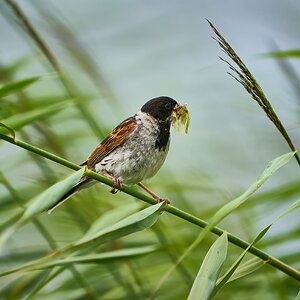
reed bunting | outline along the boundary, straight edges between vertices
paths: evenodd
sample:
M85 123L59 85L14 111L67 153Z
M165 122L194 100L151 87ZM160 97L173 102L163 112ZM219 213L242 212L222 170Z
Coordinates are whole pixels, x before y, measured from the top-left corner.
M180 118L188 113L186 106L180 106L173 98L162 96L150 100L133 116L125 120L116 127L96 148L82 165L93 171L97 172L113 180L114 182L111 192L115 194L118 190L122 190L122 184L132 185L137 184L159 202L166 200L169 204L169 200L158 196L141 183L144 180L150 178L155 175L165 161L169 149L170 141L170 127L172 123L176 123ZM50 210L51 211L80 190L87 187L96 182L96 181L84 175L78 183L56 203Z

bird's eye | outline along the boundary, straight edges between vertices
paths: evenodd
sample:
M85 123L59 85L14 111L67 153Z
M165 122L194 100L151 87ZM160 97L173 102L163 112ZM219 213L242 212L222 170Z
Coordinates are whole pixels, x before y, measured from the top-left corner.
M171 109L171 104L170 103L166 103L165 106L166 109L169 110Z

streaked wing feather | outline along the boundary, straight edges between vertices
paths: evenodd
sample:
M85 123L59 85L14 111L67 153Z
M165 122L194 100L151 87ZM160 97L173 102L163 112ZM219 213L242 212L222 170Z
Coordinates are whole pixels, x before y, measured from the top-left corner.
M105 138L90 155L87 160L87 164L88 168L93 170L96 164L109 154L115 149L119 146L123 144L126 140L137 127L136 121L134 117L131 117L125 120L112 131L112 133Z

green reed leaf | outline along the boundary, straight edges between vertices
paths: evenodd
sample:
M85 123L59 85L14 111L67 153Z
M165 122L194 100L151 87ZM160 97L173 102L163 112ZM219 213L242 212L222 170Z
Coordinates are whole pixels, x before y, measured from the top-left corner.
M157 248L153 246L147 246L143 247L138 247L134 248L122 249L96 254L90 254L77 256L73 256L62 259L58 259L53 261L44 263L32 264L32 266L27 266L19 270L19 272L32 271L42 269L51 268L61 266L66 266L72 264L100 264L118 260L123 259L133 258L139 256L151 253L157 250Z
M196 300L200 299L205 300L210 298L211 293L215 287L217 280L222 268L227 255L228 242L227 237L227 233L225 232L218 238L210 248L205 257L195 280L187 300Z
M295 58L300 58L300 50L298 49L289 49L291 50L286 50L274 51L266 53L263 54L264 57L274 58L278 59Z
M39 80L41 78L36 76L37 77L24 78L26 79L19 80L0 86L0 98L4 97L17 92L26 88Z
M70 105L72 105L73 104L69 101L63 101L65 102L54 104L55 105L50 105L47 107L35 109L27 112L16 114L8 118L1 120L6 126L6 128L9 127L13 129L13 130L17 130L25 126L26 125L30 124L30 125L36 121L50 116L56 113L61 111L66 108ZM1 129L0 128L0 133L3 133Z

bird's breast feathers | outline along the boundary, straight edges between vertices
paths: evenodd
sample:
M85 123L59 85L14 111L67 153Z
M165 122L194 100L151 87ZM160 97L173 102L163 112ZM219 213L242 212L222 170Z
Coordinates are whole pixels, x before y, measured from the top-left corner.
M164 147L157 147L158 141L161 145L161 132L162 130L156 120L144 113L140 112L133 117L137 126L135 130L133 130L123 144L114 149L114 150L95 165L95 171L101 173L105 171L120 179L122 181L127 184L135 184L143 180L154 176L160 168L165 160L169 147L169 134L164 133L165 144Z

